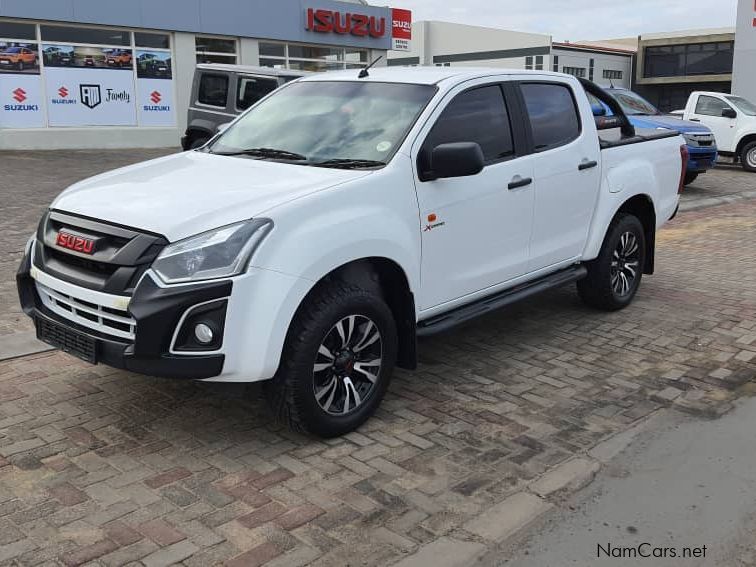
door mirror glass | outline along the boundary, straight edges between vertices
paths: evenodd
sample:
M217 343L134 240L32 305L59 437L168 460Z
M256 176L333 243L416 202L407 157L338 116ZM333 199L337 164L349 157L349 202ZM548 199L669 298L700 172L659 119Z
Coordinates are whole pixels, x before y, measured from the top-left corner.
M734 109L730 108L724 108L721 113L722 117L734 119L737 118L737 113Z
M474 142L441 143L432 150L431 159L432 176L437 179L470 176L475 175L483 170L485 163L484 154L479 144Z

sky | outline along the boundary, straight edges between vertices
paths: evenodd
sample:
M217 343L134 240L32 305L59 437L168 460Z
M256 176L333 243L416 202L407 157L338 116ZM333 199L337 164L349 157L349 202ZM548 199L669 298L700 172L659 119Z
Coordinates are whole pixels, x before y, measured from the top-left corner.
M553 35L554 41L567 41L590 40L637 36L641 34L703 28L735 26L737 0L453 0L394 0L392 6L399 8L407 8L413 10L413 20L437 20ZM371 0L370 4L379 4Z

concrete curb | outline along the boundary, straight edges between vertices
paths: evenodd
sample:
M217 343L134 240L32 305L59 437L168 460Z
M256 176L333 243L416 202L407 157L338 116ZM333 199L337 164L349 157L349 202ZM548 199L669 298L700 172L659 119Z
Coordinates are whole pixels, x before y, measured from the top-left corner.
M8 360L25 356L55 350L50 346L37 340L35 332L23 332L0 337L0 361Z
M743 200L756 198L756 190L754 191L747 191L735 194L716 197L712 197L698 200L691 202L684 202L680 204L679 212L688 212L721 205L729 204Z
M651 421L668 409L660 409L626 429L605 439L583 454L578 455L551 469L529 484L526 489L511 495L501 502L492 506L464 524L456 535L443 536L421 547L411 555L395 563L392 567L461 567L475 564L492 551L492 546L500 546L519 534L549 512L557 508L558 504L550 503L547 498L560 497L583 488L592 482L601 468L625 449L635 438L646 430Z

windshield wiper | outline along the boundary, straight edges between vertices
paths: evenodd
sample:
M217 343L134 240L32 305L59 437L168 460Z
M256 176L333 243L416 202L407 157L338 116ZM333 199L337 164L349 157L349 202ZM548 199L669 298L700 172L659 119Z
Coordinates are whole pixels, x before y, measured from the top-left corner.
M307 157L301 154L285 150L270 148L261 147L257 148L251 148L242 150L227 152L213 152L217 155L231 156L244 155L248 155L254 157L300 161L307 160Z
M363 159L345 159L330 159L318 162L314 162L308 165L320 167L327 167L347 169L353 169L368 168L381 167L387 165L383 161Z

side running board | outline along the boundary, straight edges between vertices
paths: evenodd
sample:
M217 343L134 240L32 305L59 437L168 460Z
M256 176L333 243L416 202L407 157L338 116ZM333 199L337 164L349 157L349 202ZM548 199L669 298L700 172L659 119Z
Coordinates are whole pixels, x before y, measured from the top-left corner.
M582 265L576 265L563 270L500 292L428 319L419 322L417 326L417 336L428 336L446 331L458 325L500 308L524 299L532 295L582 279L587 275L587 268Z

